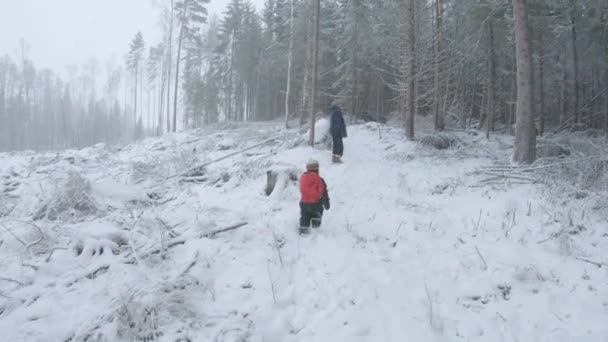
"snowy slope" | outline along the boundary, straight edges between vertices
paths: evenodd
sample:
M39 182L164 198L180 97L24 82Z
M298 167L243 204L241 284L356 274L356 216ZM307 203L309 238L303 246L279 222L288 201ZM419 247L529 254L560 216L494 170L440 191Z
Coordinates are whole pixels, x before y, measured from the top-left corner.
M608 312L608 265L600 268L583 260L608 263L608 224L595 196L576 199L549 196L545 185L505 181L486 184L475 171L508 161L508 136L490 140L460 134L463 145L440 152L402 139L402 130L371 124L349 127L344 165L330 165L330 151L305 147L306 137L294 131L282 132L269 123L182 133L117 149L99 145L80 151L67 151L56 154L0 154L0 201L0 328L4 341L550 341L606 341ZM289 179L289 170L301 170L309 157L321 160L321 173L328 183L333 208L325 215L322 228L306 238L296 235L299 196L297 183ZM276 137L274 141L180 177L164 180L169 176ZM263 194L268 169L279 173L278 182L271 196ZM243 222L249 225L213 236L209 232Z

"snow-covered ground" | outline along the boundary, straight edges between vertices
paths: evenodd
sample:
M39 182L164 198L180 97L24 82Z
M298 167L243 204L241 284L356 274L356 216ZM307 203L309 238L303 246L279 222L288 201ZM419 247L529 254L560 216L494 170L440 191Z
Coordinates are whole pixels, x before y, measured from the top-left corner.
M508 163L510 137L498 136L490 140L458 133L461 145L442 151L403 140L402 130L374 124L350 126L343 165L330 165L330 152L323 147L312 149L305 144L306 137L295 130L284 131L271 124L256 124L220 130L209 129L171 135L118 149L99 145L79 151L0 154L0 330L3 341L272 341L608 341L608 225L602 193L590 191L575 196L527 181L526 177L490 180L478 171ZM303 238L297 234L299 190L290 174L301 172L308 158L321 160L321 173L328 184L332 207L324 216L322 228ZM178 177L166 178L272 138L276 140ZM275 171L278 181L270 197L265 194L267 171ZM217 230L246 222L246 226L215 234Z

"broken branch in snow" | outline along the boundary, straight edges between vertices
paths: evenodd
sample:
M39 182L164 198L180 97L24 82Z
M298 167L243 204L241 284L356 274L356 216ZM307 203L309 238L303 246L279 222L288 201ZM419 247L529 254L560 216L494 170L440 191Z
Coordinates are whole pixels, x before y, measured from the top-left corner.
M218 234L230 231L235 230L244 226L248 225L248 222L243 222L225 228L213 231L209 233L204 234L202 237L212 238L216 236Z
M272 293L274 304L277 304L277 300L275 287L274 280L273 281L270 265L270 260L268 260L267 267L268 275Z
M10 220L13 222L23 223L32 227L38 232L39 238L33 242L27 243L20 238L11 230L7 228L4 224L0 223L0 227L1 226L7 231L18 241L23 245L28 252L29 252L32 247L40 243L44 238L44 234L41 228L33 223L19 220Z
M276 141L279 138L273 138L252 146L248 147L227 155L205 163L189 169L177 174L164 179L157 184L156 185L162 184L172 179L184 176L192 172L221 161L240 154L253 149L264 145L271 142Z
M199 251L197 251L192 262L188 265L184 271L180 273L180 276L182 276L186 274L197 264L199 256Z
M208 179L208 177L206 176L195 176L191 177L185 177L180 180L181 182L185 182L198 184L205 183Z
M599 268L603 268L601 267L606 266L608 267L608 264L606 264L602 262L597 262L586 259L585 258L575 257L577 260L585 262L593 265Z
M154 249L139 256L139 260L162 252L176 246L185 244L188 240L188 238L179 238L177 239L170 240L167 242L163 242L164 246ZM217 230L204 234L199 237L191 237L192 240L204 238L212 238L216 235L222 233L240 228L248 224L249 223L245 222L229 226L229 227ZM130 259L125 262L128 263L134 263L137 261Z
M427 282L425 278L424 282L425 290L429 306L429 323L432 329L435 325L434 322L434 316L433 303L429 288Z
M20 238L3 224L1 223L0 222L0 226L4 228L10 234L19 242L27 249L27 244Z
M484 258L480 252L477 246L475 246L475 249L477 254L480 258L483 263L482 271L487 271L488 267L486 262Z
M22 263L22 266L25 267L29 267L33 269L34 271L38 271L39 267L39 266L28 263Z
M80 277L79 277L72 281L66 284L66 287L70 287L84 279L88 279L92 280L96 278L100 275L105 273L110 267L111 266L106 264L98 267L84 275Z
M56 250L68 250L68 248L66 247L55 247L50 251L49 255L45 258L45 262L49 262L53 254Z
M0 277L0 280L8 282L11 282L16 284L20 286L21 286L25 285L21 282L17 280L12 279L3 277Z

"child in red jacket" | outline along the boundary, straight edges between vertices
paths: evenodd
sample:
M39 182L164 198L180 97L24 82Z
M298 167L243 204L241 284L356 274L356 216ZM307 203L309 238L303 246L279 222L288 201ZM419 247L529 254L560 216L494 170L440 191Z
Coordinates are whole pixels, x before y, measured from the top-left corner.
M301 196L300 207L301 211L300 224L300 234L308 233L311 225L314 228L320 228L323 210L330 210L330 204L327 186L324 180L319 175L319 163L315 160L310 160L306 166L307 171L300 177L300 188Z

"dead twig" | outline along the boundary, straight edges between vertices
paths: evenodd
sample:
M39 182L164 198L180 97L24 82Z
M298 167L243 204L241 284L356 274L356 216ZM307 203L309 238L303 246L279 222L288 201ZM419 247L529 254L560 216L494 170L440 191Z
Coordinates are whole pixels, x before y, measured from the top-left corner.
M210 238L212 238L221 233L227 232L230 231L235 230L244 226L248 225L248 222L243 222L225 228L213 231L209 233L204 234L203 237Z
M27 243L26 243L13 232L11 231L13 230L8 229L4 224L0 223L1 228L2 227L20 243L27 249Z
M583 258L579 257L575 257L575 259L591 264L599 268L603 268L601 267L606 266L608 267L608 264L601 262L597 262L593 261Z
M431 328L434 328L434 314L433 303L429 288L427 282L425 278L424 282L425 290L429 306L429 323Z
M86 278L91 280L96 278L100 275L106 272L110 267L110 265L104 265L97 267L90 272L82 276L77 278L70 282L65 285L66 287L70 287Z
M49 253L47 257L45 258L45 262L49 262L52 256L56 250L67 250L70 248L64 247L54 247Z
M25 285L21 282L17 280L12 279L3 277L0 277L0 280L8 282L11 282L16 284L20 286L24 286Z
M482 271L487 271L488 267L486 262L484 258L480 252L477 246L475 246L475 249L477 254L480 258L483 263Z
M194 257L193 261L188 265L184 271L180 273L180 276L182 276L186 274L197 264L199 256L199 251L197 251L195 256Z
M44 238L44 234L41 228L35 224L29 222L18 220L11 220L9 221L16 222L28 225L32 227L37 231L39 236L38 239L32 242L28 243L26 243L22 240L15 234L5 226L3 225L5 224L0 223L1 226L6 230L16 239L22 244L23 244L27 251L29 252L32 247L40 243Z
M267 264L267 268L269 280L271 288L274 304L277 304L276 292L275 287L274 281L272 277L270 266L270 259Z

